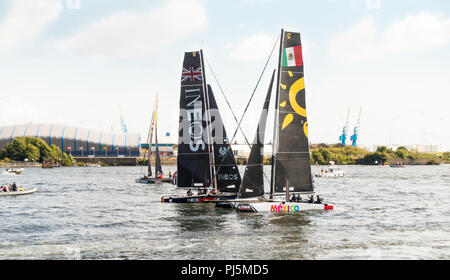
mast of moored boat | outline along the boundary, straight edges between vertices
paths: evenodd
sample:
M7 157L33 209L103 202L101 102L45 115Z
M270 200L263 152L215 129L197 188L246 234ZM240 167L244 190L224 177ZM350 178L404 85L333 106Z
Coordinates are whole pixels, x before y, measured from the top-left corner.
M147 174L148 172L147 176L150 177L152 176L151 163L151 151L153 134L154 128L155 119L155 115L157 100L156 103L154 105L152 115L151 122L148 134L147 145L148 143L147 155L148 159L147 168L148 169ZM145 153L144 155L144 161L145 159Z
M272 149L271 168L271 172L270 193L270 199L273 199L275 180L275 173L276 153L277 145L278 117L279 103L278 99L280 90L281 68L282 55L283 47L284 29L281 29L280 42L279 57L278 62L277 79L277 83L275 99L274 108L275 108L274 113L274 129L272 143Z

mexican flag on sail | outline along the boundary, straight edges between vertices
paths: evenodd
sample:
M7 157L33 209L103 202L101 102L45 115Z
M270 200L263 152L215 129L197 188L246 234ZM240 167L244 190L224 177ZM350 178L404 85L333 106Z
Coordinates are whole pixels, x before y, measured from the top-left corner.
M294 66L302 66L303 64L302 51L302 46L293 46L295 47L285 48L283 51L282 62L282 66L289 66L287 67Z

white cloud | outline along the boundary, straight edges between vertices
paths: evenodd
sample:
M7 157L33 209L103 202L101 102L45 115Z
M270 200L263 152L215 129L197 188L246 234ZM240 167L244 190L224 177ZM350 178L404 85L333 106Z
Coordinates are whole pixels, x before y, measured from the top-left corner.
M385 56L408 53L409 54L425 50L444 46L450 42L450 18L446 18L438 14L421 13L414 15L410 15L400 20L395 21L382 30L377 29L373 18L366 18L346 31L332 38L329 48L329 53L334 57L340 60L350 62L358 62L375 60Z
M194 33L205 29L207 24L206 11L199 1L195 0L172 0L150 10L150 11L138 13L132 12L119 12L102 18L88 26L83 30L73 35L63 39L57 42L57 48L62 51L78 52L98 57L129 58L137 57L149 54L156 50L169 44L185 38Z
M0 48L9 49L15 47L21 43L34 38L41 33L48 24L59 17L62 7L59 1L55 0L37 0L31 1L21 0L17 0L12 2L10 9L3 20L0 24Z
M270 36L264 33L260 33L244 39L240 41L237 45L229 45L233 50L229 55L230 58L237 61L246 62L260 61L262 59L267 57L274 43L274 36Z

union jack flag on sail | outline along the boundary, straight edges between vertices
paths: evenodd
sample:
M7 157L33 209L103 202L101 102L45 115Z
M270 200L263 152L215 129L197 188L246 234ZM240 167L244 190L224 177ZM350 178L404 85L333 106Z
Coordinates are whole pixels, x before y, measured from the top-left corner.
M202 81L202 70L201 66L195 69L193 67L189 67L189 69L187 69L183 67L182 71L181 82L188 81L196 81L194 80Z

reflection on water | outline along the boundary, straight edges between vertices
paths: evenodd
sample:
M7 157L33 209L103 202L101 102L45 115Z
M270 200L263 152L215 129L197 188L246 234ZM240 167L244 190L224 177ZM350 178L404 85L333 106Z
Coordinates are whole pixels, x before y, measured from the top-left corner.
M408 167L403 169L352 166L346 168L347 176L343 178L316 178L317 192L324 198L337 204L336 211L303 213L299 215L288 214L238 213L230 209L216 209L213 204L196 205L188 204L165 204L160 202L161 196L174 193L186 193L170 184L144 185L134 183L134 179L139 175L140 167L134 167L27 169L22 175L0 175L0 184L7 184L14 181L25 187L38 187L38 192L27 197L0 197L0 259L227 259L413 259L417 258L434 259L448 259L450 255L450 180L450 169L448 165L438 166Z

